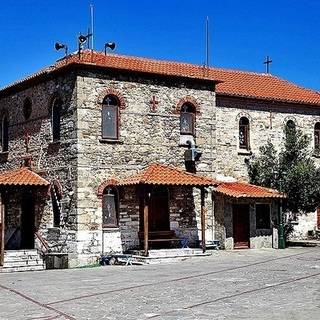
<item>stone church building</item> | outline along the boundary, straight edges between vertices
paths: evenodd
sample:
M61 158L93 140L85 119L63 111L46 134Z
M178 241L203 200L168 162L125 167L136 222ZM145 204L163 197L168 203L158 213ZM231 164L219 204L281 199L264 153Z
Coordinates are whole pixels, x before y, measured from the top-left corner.
M0 246L2 258L5 251L36 248L44 252L67 253L70 267L94 262L102 253L142 249L178 246L203 247L214 240L219 240L223 249L277 247L277 232L281 203L286 197L275 190L249 185L245 161L270 139L278 147L284 139L283 128L289 124L300 128L312 138L311 149L317 151L320 147L320 94L298 86L269 74L210 68L189 64L109 54L85 50L78 54L70 55L51 66L0 90L0 191L1 195ZM316 213L303 221L306 230L315 228Z

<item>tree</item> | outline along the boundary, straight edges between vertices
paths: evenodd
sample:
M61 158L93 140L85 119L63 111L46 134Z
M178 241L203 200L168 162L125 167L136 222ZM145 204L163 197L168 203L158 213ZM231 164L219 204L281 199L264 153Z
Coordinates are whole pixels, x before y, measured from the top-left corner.
M289 125L285 127L285 141L278 154L273 144L269 141L259 149L261 153L257 156L252 156L247 163L249 177L251 183L266 187L270 187L275 188L282 192L284 192L289 196L286 205L288 210L294 213L302 213L314 211L319 204L320 200L320 170L316 167L311 155L309 148L310 139L304 134L300 130L296 130L295 126Z

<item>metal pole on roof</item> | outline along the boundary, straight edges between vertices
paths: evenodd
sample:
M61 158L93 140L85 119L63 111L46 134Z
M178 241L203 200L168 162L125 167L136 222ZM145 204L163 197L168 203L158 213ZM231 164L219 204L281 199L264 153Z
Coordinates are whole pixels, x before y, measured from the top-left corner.
M91 31L90 33L92 34L91 39L91 49L94 50L94 8L93 4L90 4L90 25Z
M209 67L209 18L207 15L206 20L206 67Z

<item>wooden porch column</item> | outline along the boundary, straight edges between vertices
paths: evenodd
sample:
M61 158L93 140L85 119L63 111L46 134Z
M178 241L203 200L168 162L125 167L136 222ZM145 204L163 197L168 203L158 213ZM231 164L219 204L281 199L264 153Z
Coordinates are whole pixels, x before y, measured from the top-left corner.
M5 213L4 206L2 202L2 195L0 191L0 266L3 266L4 262L4 231L5 223L4 218L5 220L4 213Z
M203 253L206 251L206 247L205 230L205 191L204 187L201 187L201 234L202 242L201 240Z
M144 252L145 256L148 256L148 245L149 227L148 223L149 221L149 217L148 219L149 211L149 194L147 190L145 190L144 195L145 193L144 200Z

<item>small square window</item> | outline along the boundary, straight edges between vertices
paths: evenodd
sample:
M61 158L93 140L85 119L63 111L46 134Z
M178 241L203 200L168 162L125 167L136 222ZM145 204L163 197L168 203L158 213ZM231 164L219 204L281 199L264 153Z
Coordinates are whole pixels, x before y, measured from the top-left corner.
M270 221L270 204L256 204L256 229L270 229L271 226Z

